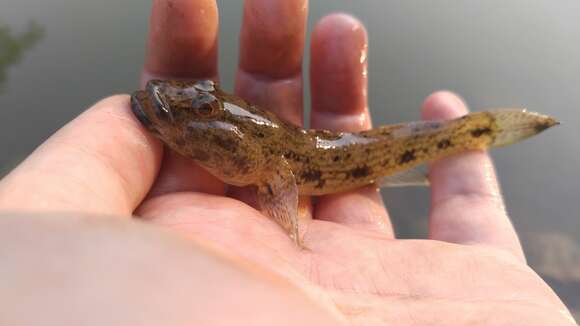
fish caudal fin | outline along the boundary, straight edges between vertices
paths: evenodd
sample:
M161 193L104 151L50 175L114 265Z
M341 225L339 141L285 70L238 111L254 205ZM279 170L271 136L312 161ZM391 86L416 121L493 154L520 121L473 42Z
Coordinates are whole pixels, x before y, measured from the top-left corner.
M496 147L506 146L520 141L535 135L549 128L559 124L554 118L534 112L529 112L524 109L500 109L487 112L495 119L495 124L498 128L491 146Z

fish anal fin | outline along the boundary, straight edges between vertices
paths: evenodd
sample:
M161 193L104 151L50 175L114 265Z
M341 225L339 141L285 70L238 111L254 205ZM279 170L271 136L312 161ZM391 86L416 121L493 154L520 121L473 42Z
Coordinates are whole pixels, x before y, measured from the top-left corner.
M405 170L389 176L384 177L380 179L375 183L381 187L394 187L417 186L430 186L429 181L426 173L425 173L418 168L414 168Z

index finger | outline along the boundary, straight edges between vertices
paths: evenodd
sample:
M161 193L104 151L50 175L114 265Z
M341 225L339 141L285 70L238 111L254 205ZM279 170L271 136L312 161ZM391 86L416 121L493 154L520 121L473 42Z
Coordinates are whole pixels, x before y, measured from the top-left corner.
M240 55L239 66L236 77L236 93L251 102L268 109L287 121L299 125L303 124L302 87L302 64L305 39L308 0L283 1L259 0L244 0L243 21L240 36Z
M148 80L154 78L167 79L217 79L218 13L215 0L154 0L151 13L149 34L146 61L142 76L143 87ZM168 150L164 155L163 164L156 181L150 192L150 196L154 196L177 191L197 191L215 194L223 194L225 190L224 184L188 159Z
M215 78L217 74L217 67L218 13L216 4L214 0L154 0L151 13L149 34L143 83L152 77L159 78Z

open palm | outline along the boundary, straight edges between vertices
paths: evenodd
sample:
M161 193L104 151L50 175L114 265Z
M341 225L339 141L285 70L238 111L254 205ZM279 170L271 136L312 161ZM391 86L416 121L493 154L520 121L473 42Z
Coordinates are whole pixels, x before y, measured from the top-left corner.
M369 187L352 192L321 197L303 211L304 244L309 250L300 250L278 226L252 207L248 190L228 187L186 159L164 150L161 144L144 130L129 112L127 96L117 96L102 101L60 131L6 179L0 188L0 206L9 208L25 195L33 210L76 210L120 216L136 215L263 267L288 279L353 324L368 325L391 322L401 324L539 324L572 323L563 304L545 283L527 266L516 234L505 212L489 156L482 152L470 152L436 162L430 168L432 197L429 240L397 240L377 188ZM236 81L236 92L247 100L273 110L281 117L296 124L302 124L302 55L304 47L307 4L306 0L284 1L246 0L240 40L240 64ZM313 128L355 131L371 127L366 95L366 33L363 26L351 16L336 14L325 17L317 24L312 36L310 74L312 101L311 123ZM217 9L214 0L156 0L153 7L147 57L142 83L151 78L217 78ZM468 112L465 104L451 92L439 92L428 97L422 110L424 119L448 119ZM55 192L45 186L54 183L62 185L63 192ZM80 161L84 163L80 168L67 168ZM32 192L17 189L37 189Z

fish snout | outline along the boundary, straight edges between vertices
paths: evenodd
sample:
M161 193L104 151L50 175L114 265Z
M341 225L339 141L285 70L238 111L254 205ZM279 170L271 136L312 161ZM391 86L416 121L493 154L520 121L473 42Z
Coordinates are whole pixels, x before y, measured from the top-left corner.
M144 127L151 131L155 131L155 129L152 122L148 116L144 107L144 103L147 99L147 94L142 91L137 91L131 95L130 104L131 110L135 116Z

